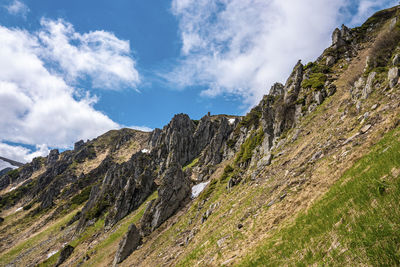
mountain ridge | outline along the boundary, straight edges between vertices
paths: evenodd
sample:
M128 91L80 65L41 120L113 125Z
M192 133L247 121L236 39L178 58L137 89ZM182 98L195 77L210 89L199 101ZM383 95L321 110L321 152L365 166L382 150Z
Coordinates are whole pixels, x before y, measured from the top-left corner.
M399 107L397 94L399 74L399 7L377 12L359 28L350 29L345 26L332 32L332 44L316 61L304 65L299 61L284 85L279 83L274 84L269 92L246 116L238 117L226 115L206 116L197 121L184 114L176 114L164 128L147 133L126 129L109 132L93 140L77 142L73 150L60 153L55 149L45 158L37 158L11 174L0 177L0 208L5 219L0 228L2 264L23 264L51 266L57 263L65 266L86 265L107 266L111 264L148 266L152 264L186 266L267 264L266 255L256 253L259 246L295 220L296 216L319 201L359 159L368 154L368 150L399 125ZM297 262L321 263L320 258L303 253L285 264ZM200 183L208 183L197 198L191 199L191 186ZM138 242L131 243L122 238L124 234L137 237ZM53 227L62 231L47 236L45 230ZM59 248L57 252L46 259L51 245ZM322 263L335 263L334 258L322 258ZM31 233L38 233L40 241L32 241ZM11 225L16 225L25 230L20 233ZM33 242L33 248L28 249L29 242Z

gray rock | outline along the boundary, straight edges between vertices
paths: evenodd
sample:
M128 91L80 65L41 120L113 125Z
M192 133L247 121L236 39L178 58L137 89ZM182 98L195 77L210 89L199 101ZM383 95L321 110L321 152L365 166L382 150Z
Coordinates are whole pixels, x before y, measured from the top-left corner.
M370 130L372 126L373 125L368 124L366 125L360 129L360 133L363 134L364 134Z
M335 64L335 58L331 56L328 56L326 59L326 64L327 66L331 66Z
M54 149L52 150L51 150L47 158L47 165L53 164L57 161L59 157L59 153L58 149Z
M388 75L389 84L390 88L392 88L396 86L398 82L399 78L399 69L396 67L394 67L389 70Z
M284 85L280 83L275 83L271 88L269 92L269 95L276 96L282 95L284 92Z
M389 29L392 30L394 29L397 23L397 17L393 17L395 18L392 18L390 22Z
M61 250L59 258L55 266L59 266L67 260L69 256L73 253L74 249L75 248L70 245L67 245Z
M373 90L373 86L375 78L377 74L376 72L371 72L368 77L366 83L366 84L362 92L362 99L367 99L369 95L370 95Z
M180 165L178 164L172 164L163 175L161 184L158 190L158 198L149 204L141 220L141 231L145 237L157 228L171 216L173 215L189 196L191 191L190 182L185 176Z
M374 104L371 108L372 111L376 109L378 106L378 104Z
M81 140L77 142L74 144L74 150L76 151L83 147L85 143L83 140Z
M123 261L137 249L142 243L142 237L139 231L133 223L129 227L127 232L119 244L118 250L117 251L115 255L113 265L115 266Z
M269 166L271 163L273 156L272 158L272 154L269 153L260 160L257 165L259 167Z
M334 31L332 35L332 47L336 49L346 45L347 43L351 38L351 33L349 29L344 25L343 24L341 29L340 31L337 27Z
M393 59L392 63L395 67L396 66L400 65L400 55L398 54L396 54Z

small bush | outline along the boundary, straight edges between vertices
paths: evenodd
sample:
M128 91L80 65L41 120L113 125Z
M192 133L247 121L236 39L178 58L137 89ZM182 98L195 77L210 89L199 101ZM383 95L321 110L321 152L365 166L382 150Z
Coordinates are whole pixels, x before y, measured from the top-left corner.
M318 89L322 89L324 86L327 79L327 77L325 74L321 73L312 73L308 79L303 80L302 85L303 88L309 88Z
M251 159L253 154L253 150L262 143L264 137L264 133L262 129L261 129L256 133L254 133L248 138L246 140L242 145L239 153L236 159L235 160L235 164L246 163Z

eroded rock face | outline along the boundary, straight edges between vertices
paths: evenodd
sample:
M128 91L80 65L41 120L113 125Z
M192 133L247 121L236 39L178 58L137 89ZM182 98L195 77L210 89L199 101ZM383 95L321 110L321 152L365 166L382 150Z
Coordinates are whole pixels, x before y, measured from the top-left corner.
M364 88L362 92L362 94L361 98L363 99L367 99L370 94L372 93L373 89L374 81L377 74L376 72L371 72L368 77Z
M85 227L87 222L94 216L96 217L105 212L106 209L109 209L109 213L105 220L106 227L110 227L141 205L144 201L155 189L154 178L155 180L154 171L155 167L149 155L138 151L130 160L121 164L114 164L110 166L102 182L102 184L92 189L89 199L82 211L82 215L77 228L78 232Z
M346 45L349 40L351 39L351 33L349 29L344 25L341 26L343 27L339 30L337 27L334 31L332 35L332 47L336 49Z
M142 237L139 231L134 224L131 224L127 232L119 244L119 246L114 259L113 266L115 266L120 263L124 261L128 256L142 244Z
M61 250L59 258L55 266L59 266L67 260L69 256L73 253L74 249L75 248L70 245L67 245Z
M141 220L141 230L144 235L148 235L175 213L185 200L189 198L191 190L190 181L185 177L180 165L176 164L172 164L167 170L162 178L162 183L158 190L158 198L154 201L150 202Z
M390 69L388 73L389 86L392 88L396 86L399 80L399 69L396 67L394 67Z
M59 153L58 149L55 149L51 150L47 158L47 163L48 165L53 164L57 161L59 157Z

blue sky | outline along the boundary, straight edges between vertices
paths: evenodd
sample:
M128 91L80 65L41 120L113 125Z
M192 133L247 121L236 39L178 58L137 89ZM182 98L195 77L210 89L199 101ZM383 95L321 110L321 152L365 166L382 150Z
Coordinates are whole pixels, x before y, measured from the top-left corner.
M213 114L227 114L242 115L262 97L275 81L284 82L297 60L302 59L305 63L316 58L331 43L330 36L334 28L344 23L351 26L357 26L377 10L395 5L398 1L290 0L286 1L274 0L117 0L55 1L51 0L1 0L0 5L0 101L0 155L27 162L33 157L46 154L50 148L69 149L75 140L93 138L108 130L123 127L132 127L148 130L166 125L175 113L188 113L192 119L199 119L209 111Z

